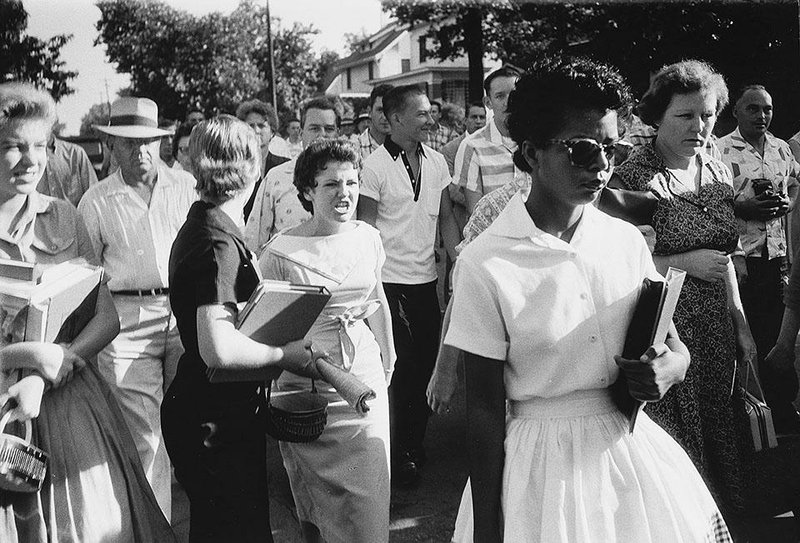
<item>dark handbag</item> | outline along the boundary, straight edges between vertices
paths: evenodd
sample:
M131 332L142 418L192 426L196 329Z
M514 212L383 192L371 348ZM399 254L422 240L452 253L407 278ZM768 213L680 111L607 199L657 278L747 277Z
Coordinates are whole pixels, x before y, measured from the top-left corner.
M764 394L758 379L752 366L752 362L748 362L746 373L744 386L740 389L754 447L756 452L777 447L778 445L772 417L772 412L770 408L764 400ZM758 393L762 398L758 398L747 390L747 386L750 376L751 370L753 373L753 379Z

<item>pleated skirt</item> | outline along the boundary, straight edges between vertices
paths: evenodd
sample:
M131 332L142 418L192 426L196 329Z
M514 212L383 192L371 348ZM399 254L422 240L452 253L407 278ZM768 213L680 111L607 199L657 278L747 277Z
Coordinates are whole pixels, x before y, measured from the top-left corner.
M606 389L575 392L558 398L538 398L524 402L509 402L505 444L505 459L501 500L504 543L598 543L602 542L669 543L726 542L731 540L719 510L691 460L674 440L642 412L639 416L634 432L629 434L627 419L618 411ZM472 496L468 481L460 506L453 540L460 543L472 541Z

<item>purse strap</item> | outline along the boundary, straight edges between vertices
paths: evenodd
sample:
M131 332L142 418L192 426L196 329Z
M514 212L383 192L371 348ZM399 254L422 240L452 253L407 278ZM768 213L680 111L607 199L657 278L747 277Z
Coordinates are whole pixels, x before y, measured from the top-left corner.
M753 375L753 379L756 385L757 390L760 395L759 400L765 403L765 397L764 392L756 373L752 360L748 360L745 376L744 387L745 391L747 391L747 386L749 381L751 370Z

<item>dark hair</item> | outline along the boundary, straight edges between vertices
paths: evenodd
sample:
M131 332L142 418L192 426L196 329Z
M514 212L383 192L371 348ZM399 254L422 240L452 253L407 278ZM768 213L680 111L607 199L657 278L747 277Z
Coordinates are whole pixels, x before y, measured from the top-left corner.
M292 117L286 121L286 125L291 124L289 123L295 122L300 123L302 127L302 125L301 120L295 117Z
M508 66L504 66L490 73L485 79L483 83L483 87L486 95L488 96L490 94L491 84L496 78L501 77L508 77L516 79L520 77L520 72L514 68Z
M408 96L426 95L422 88L418 85L413 84L409 85L396 86L384 95L383 104L384 114L391 124L390 115L401 110L405 107Z
M373 88L370 94L369 99L369 108L371 112L378 97L379 98L383 98L386 94L389 91L394 87L389 84L380 84Z
M324 96L321 96L310 99L301 106L301 127L305 126L306 115L309 109L317 109L325 111L328 110L334 111L336 118L336 122L337 128L340 124L341 118L338 110L333 102L328 98Z
M545 59L520 78L509 97L507 124L512 138L519 146L514 155L514 163L524 171L530 171L530 167L521 154L523 142L527 141L537 148L543 148L560 130L570 112L576 110L616 111L621 120L627 120L631 112L632 99L629 87L616 69L610 66L584 57L572 58L560 58Z
M179 124L174 134L172 142L172 153L173 157L177 158L178 149L180 139L186 137L190 137L192 130L197 123L192 124L184 122Z
M468 103L466 109L466 115L469 115L469 110L473 107L478 107L486 111L486 107L484 103L480 101L475 101Z
M766 93L768 92L764 86L760 84L746 84L738 89L736 96L736 100L734 101L735 107L738 107L742 99L747 92L752 90L757 91L762 91Z
M229 200L238 192L253 184L258 179L261 169L261 156L259 139L255 132L244 122L230 115L220 115L211 119L198 123L193 127L189 143L189 152L193 175L197 181L196 188L201 195L212 201L219 203Z
M256 113L264 117L266 121L269 125L273 133L276 135L279 127L277 116L272 106L258 99L252 99L254 100L245 101L237 107L236 116L240 120L245 121L247 116L251 113Z
M637 113L644 123L654 127L660 122L674 95L679 94L688 94L700 91L709 92L714 92L717 104L716 113L720 113L728 103L728 90L723 76L706 62L695 60L685 60L680 62L662 67L652 80L649 88L637 106Z
M305 198L305 191L316 187L316 176L332 162L352 163L354 168L359 171L361 167L361 154L347 138L338 138L336 139L319 139L313 142L298 155L295 166L293 182L298 191L298 197L304 209L313 214L313 204Z
M432 106L436 105L439 109L441 113L442 107L442 103L436 100L431 100L433 101L430 101L431 106Z

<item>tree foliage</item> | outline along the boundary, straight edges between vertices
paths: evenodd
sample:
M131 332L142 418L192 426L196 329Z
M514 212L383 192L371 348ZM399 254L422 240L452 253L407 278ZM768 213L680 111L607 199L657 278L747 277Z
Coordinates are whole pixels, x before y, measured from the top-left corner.
M156 1L138 0L100 0L97 4L102 14L97 26L99 34L96 42L106 45L108 58L117 64L118 71L131 74L133 94L152 98L158 103L163 116L180 120L189 106L199 107L209 112L233 112L238 104L254 97L270 102L271 91L268 73L268 25L266 8L255 4L252 0L243 0L231 14L212 13L199 18ZM272 18L278 111L295 109L302 98L320 91L327 64L333 61L331 54L316 55L312 52L310 38L318 31L312 27L296 23L290 28L282 29L278 19Z
M65 63L60 57L62 47L71 39L72 35L57 35L45 41L25 34L28 23L28 15L23 6L21 0L0 0L0 82L13 80L30 82L39 87L47 90L56 101L66 95L73 93L74 89L69 86L69 82L77 76L77 72L64 69Z
M793 120L800 112L800 97L796 92L798 81L798 4L790 0L730 2L724 0L635 2L616 2L609 0L591 3L531 2L508 0L501 2L486 2L475 0L445 0L432 3L419 0L384 0L384 8L401 21L412 24L431 23L429 34L433 42L432 53L442 59L454 58L467 52L475 33L463 32L466 14L477 11L481 14L481 34L483 51L494 58L525 68L543 55L568 53L588 55L618 66L628 78L638 95L644 92L649 82L648 75L663 65L686 58L698 58L710 62L724 75L733 89L747 82L760 81L771 91L777 108L773 128L784 134L797 130ZM778 109L784 109L784 116L778 114Z
M83 116L79 130L79 135L84 136L96 136L96 132L92 128L93 125L107 125L110 119L109 104L105 103L99 103L91 106L88 112Z

